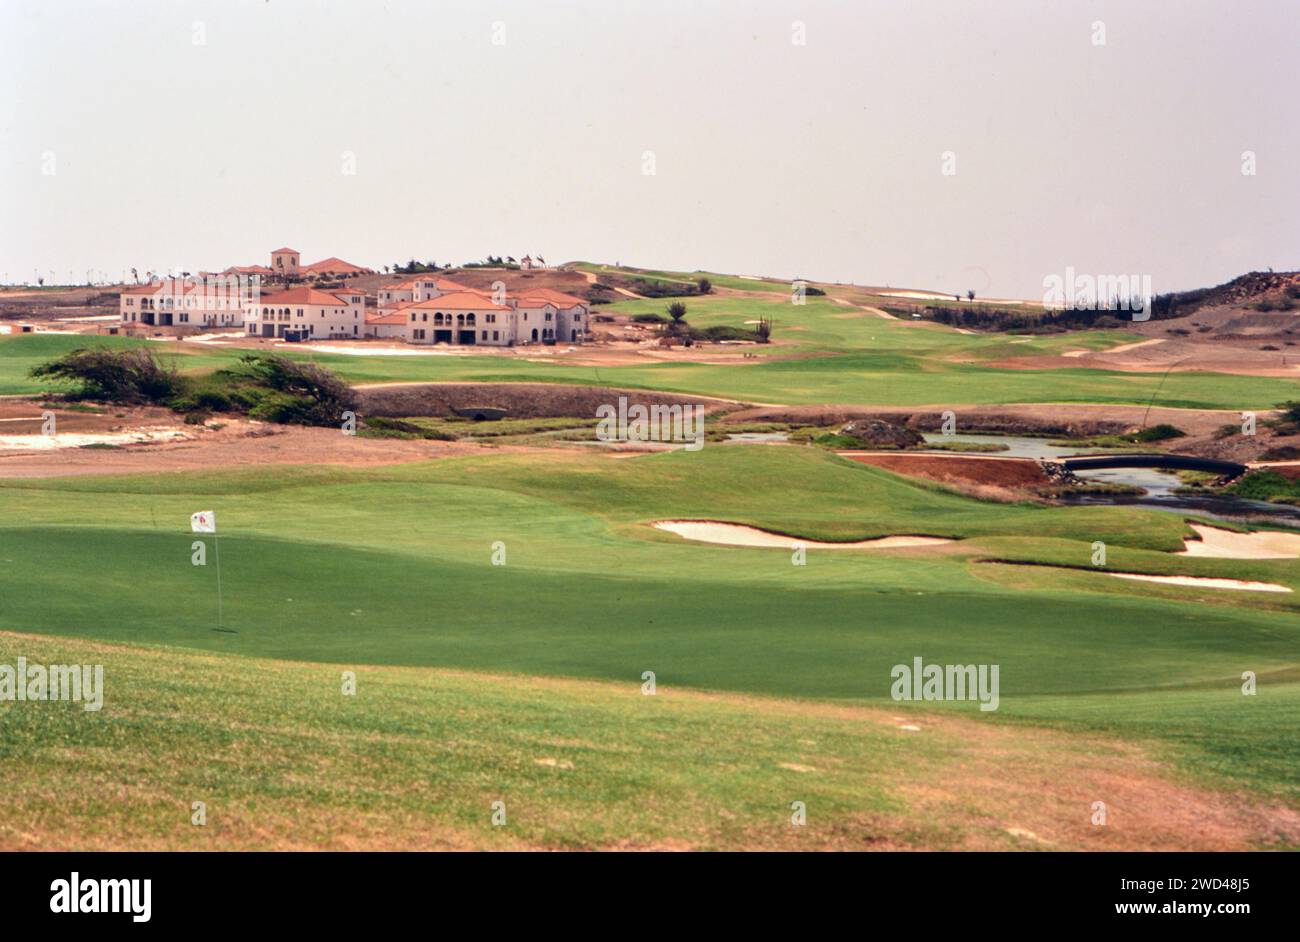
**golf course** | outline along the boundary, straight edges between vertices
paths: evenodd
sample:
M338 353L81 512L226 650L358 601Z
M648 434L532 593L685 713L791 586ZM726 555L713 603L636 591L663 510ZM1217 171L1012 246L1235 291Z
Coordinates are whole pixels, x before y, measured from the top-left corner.
M997 814L974 780L960 817L934 822L925 802L908 800L909 788L958 775L953 802L970 763L997 778L999 763L1067 776L1077 766L1139 750L1143 775L1159 774L1169 788L1239 797L1245 806L1294 807L1299 792L1293 732L1300 718L1298 596L1143 584L1109 578L1089 563L1095 540L1109 547L1107 568L1300 585L1293 560L1195 559L1174 554L1191 532L1177 515L1122 508L988 504L810 449L726 445L623 459L558 450L548 454L485 454L380 469L290 468L5 481L0 485L1 661L10 661L37 643L50 659L105 664L105 708L88 721L75 704L2 707L6 736L4 841L22 844L18 820L51 820L74 799L103 839L144 846L366 846L399 819L419 829L396 846L1060 846L1159 844L1169 833L1125 832L1121 809L1141 799L1096 768L1075 770L1097 780L1067 816L1019 824L1024 808ZM652 528L661 519L722 519L791 535L791 540L855 540L904 533L953 541L930 548L807 553L803 566L786 550L701 545ZM898 703L890 699L890 667L922 656L927 662L1001 665L1001 707L984 714L972 702ZM189 514L213 509L221 523L206 566L193 566ZM1090 801L1115 802L1114 829L1088 827ZM122 799L94 811L96 790L71 773L88 761L88 780ZM214 825L190 828L190 800L207 801ZM489 803L511 807L511 828L489 826ZM790 801L807 801L810 825L791 829ZM997 739L994 755L959 762L961 751ZM1245 843L1270 846L1288 838L1264 826ZM339 696L341 669L357 673L356 697ZM1258 696L1242 696L1242 671L1260 678ZM654 696L642 694L643 672L656 676ZM221 554L220 626L214 548Z

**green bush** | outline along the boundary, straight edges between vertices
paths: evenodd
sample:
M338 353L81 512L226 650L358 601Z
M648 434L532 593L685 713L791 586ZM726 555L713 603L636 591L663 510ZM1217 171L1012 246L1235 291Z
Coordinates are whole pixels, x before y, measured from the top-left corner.
M1186 433L1170 424L1159 424L1141 430L1133 437L1138 442L1155 442L1185 437Z
M183 381L174 369L163 367L154 357L152 351L144 348L132 348L115 350L103 348L79 348L51 361L34 367L30 372L31 377L72 381L81 384L74 395L84 398L127 404L163 403L178 396L184 389Z

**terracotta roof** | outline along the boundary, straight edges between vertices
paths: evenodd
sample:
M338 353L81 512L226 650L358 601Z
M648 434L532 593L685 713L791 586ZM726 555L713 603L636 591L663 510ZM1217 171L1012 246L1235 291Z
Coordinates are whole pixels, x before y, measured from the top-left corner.
M274 274L273 269L265 266L257 265L250 265L248 266L232 266L226 269L223 273L236 272L234 273L257 274Z
M531 309L538 308L546 306L557 307L556 303L546 298L533 296L520 297L516 299L519 307Z
M337 273L364 272L369 270L335 257L331 257L303 266L303 270L310 272L330 272Z
M415 302L403 306L432 310L492 310L509 311L509 308L494 303L485 295L469 291L458 291L420 302Z
M297 287L288 290L273 294L262 295L257 303L270 305L289 304L305 304L327 306L332 307L345 306L345 302L334 294L307 287Z
M297 249L287 248L278 248L280 249L273 250L272 254L291 253L295 254L299 254Z
M546 288L529 288L528 296L545 298L557 304L557 306L566 307L576 304L589 304L585 299Z
M164 289L164 284L160 283L155 283L151 284L135 285L121 289L120 294L128 294L135 295L156 293Z
M406 323L406 319L403 313L392 313L380 315L378 314L372 315L368 315L366 318L366 324L402 324Z

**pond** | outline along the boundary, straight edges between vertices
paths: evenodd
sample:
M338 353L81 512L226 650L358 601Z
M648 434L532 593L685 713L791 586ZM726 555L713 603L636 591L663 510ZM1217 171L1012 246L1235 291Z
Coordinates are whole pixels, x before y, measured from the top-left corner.
M1300 508L1227 496L1174 494L1183 484L1175 472L1149 468L1122 468L1075 472L1080 480L1139 487L1146 492L1141 495L1102 494L1081 495L1061 498L1065 504L1135 506L1177 512L1191 511L1209 517L1232 520L1266 517L1290 525L1300 526ZM967 442L976 445L1002 444L1007 450L986 453L995 456L1058 460L1069 456L1106 453L1104 449L1054 445L1054 439L999 435L944 435L936 433L925 433L926 442L947 443Z

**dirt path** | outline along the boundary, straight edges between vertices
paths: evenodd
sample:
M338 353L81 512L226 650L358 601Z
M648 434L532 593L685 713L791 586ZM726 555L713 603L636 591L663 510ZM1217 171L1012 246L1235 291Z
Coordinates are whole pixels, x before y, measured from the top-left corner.
M612 286L615 292L631 299L645 300L645 297L622 287ZM589 284L593 285L596 284L598 279L595 273L580 269L579 271Z

